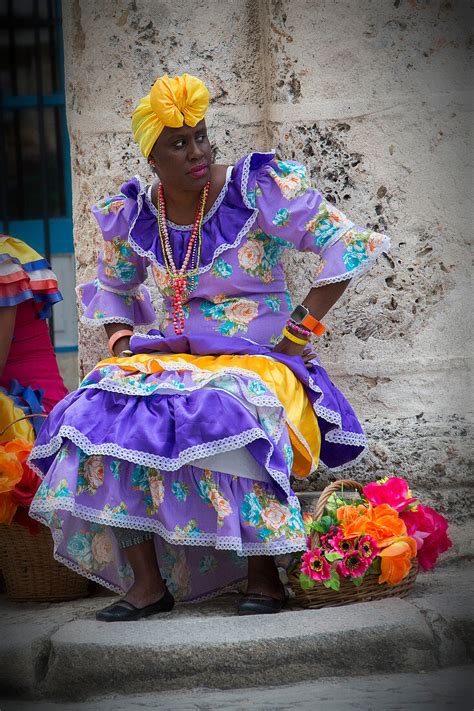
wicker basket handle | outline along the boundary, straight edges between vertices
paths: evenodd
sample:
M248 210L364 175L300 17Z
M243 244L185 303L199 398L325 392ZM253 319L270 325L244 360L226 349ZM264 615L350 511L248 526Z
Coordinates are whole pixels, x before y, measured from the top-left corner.
M354 490L359 492L363 492L363 486L357 481L350 479L346 479L342 480L338 480L328 485L322 492L313 508L313 518L318 521L322 518L327 503L331 495L335 492L345 489Z
M46 419L47 415L42 413L37 413L39 414L35 414L25 415L12 421L5 427L0 431L0 437L2 437L9 428L14 425L21 421L34 418L37 417L42 417Z
M342 480L337 480L328 485L321 493L316 503L312 508L312 512L313 518L317 521L321 520L327 503L331 495L335 492L345 489L354 490L359 492L363 492L363 486L357 481L350 479L346 479ZM318 547L320 544L320 534L316 531L311 534L311 548Z

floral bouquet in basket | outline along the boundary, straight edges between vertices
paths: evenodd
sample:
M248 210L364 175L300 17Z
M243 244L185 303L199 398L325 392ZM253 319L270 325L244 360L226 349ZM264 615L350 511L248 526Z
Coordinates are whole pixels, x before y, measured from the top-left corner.
M19 523L29 529L30 533L37 533L40 529L40 524L29 517L28 509L35 494L40 484L40 479L30 468L26 462L32 448L32 443L20 438L16 438L0 445L0 523L9 525L13 522Z
M411 493L406 480L396 477L390 477L368 484L363 488L355 482L346 482L356 486L360 493L350 500L342 491L333 491L327 499L321 517L303 514L307 536L307 551L302 555L299 567L299 584L303 590L311 590L320 586L339 592L342 581L351 581L355 587L361 586L366 576L378 576L378 583L394 586L408 576L414 566L426 571L433 568L440 554L450 548L452 544L447 534L447 520L430 507L422 505Z

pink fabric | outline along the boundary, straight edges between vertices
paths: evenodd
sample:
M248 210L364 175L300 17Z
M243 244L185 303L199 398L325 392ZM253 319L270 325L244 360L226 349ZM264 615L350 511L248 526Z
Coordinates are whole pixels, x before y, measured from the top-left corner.
M18 305L13 339L6 366L0 381L0 386L8 389L10 381L15 378L21 385L44 390L43 406L46 413L50 412L56 403L63 399L68 392L64 384L59 371L49 334L47 321L38 319L32 299Z

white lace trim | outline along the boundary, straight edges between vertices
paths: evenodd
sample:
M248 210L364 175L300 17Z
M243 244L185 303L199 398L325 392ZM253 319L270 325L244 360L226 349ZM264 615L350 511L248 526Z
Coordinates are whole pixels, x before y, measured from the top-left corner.
M170 458L126 448L114 443L93 444L86 436L74 427L69 425L62 425L57 433L47 444L35 446L31 451L29 459L41 459L52 455L60 449L64 437L68 438L88 455L101 454L120 458L135 464L139 464L169 471L174 471L187 464L191 464L193 460L214 454L243 447L259 438L266 439L265 434L259 427L251 428L241 433L207 443L202 443L185 449L175 458Z
M390 246L390 239L385 235L383 235L384 240L374 251L367 260L351 271L331 277L319 280L317 278L313 285L314 288L318 288L330 284L337 283L343 281L351 280L353 285L364 273L370 270L382 252L383 253L389 252Z
M156 383L155 391L177 393L181 392L186 393L202 389L214 381L221 378L223 374L239 375L256 380L267 390L273 394L257 395L251 392L245 382L241 385L245 390L245 395L249 401L260 407L276 407L282 410L283 405L276 395L260 376L253 371L236 367L226 367L219 371L212 371L197 367L193 364L177 361L162 361L158 358L154 358L166 372L170 371L174 372L185 371L197 372L207 375L207 379L184 388L174 387L168 383ZM105 378L97 383L88 384L80 389L98 389L139 396L148 396L154 393L137 392L139 387L112 379ZM135 368L140 372L145 372L138 362ZM216 386L215 389L231 394L233 394ZM102 366L94 368L92 372L100 370Z
M320 461L324 466L332 471L341 471L352 466L365 455L368 443L365 434L347 431L342 429L342 419L340 413L319 404L324 395L320 388L317 386L311 376L309 376L308 383L311 389L320 395L317 402L313 406L316 415L337 426L337 429L329 432L325 435L325 441L335 444L359 446L363 447L362 452L353 460L347 464L336 467L328 467L320 456Z
M94 523L135 530L150 531L161 536L167 543L191 546L212 546L217 550L234 550L241 556L262 554L281 554L294 552L306 548L306 540L304 535L299 536L292 539L265 544L256 542L243 542L240 536L221 536L217 533L202 533L198 536L183 535L167 529L160 521L133 516L121 517L108 514L76 503L73 498L65 497L60 497L60 500L43 501L35 499L32 503L29 514L47 524L46 517L40 518L41 514L59 510L67 511L77 518Z
M332 424L336 424L340 427L342 427L342 421L340 413L329 409L321 405L316 404L315 410L317 415L321 417ZM315 385L313 382L313 390L320 390Z
M367 441L366 436L362 433L358 433L341 430L334 430L327 433L326 437L326 441L339 444L349 445L353 445L365 447L367 445Z
M290 484L287 476L269 465L275 447L263 428L251 428L241 433L217 440L212 442L199 444L182 451L177 458L171 459L135 450L127 449L113 443L92 444L89 439L73 426L63 425L55 436L46 444L34 447L29 456L28 461L29 465L37 470L32 460L45 458L53 455L60 449L63 437L66 437L88 454L103 454L116 457L132 463L159 468L169 471L175 471L186 464L191 465L195 459L199 459L216 454L241 448L258 439L262 439L268 443L269 449L264 466L273 479L278 483L286 495L290 495ZM45 477L41 473L41 478Z
M205 224L215 213L220 206L226 194L232 173L232 170L226 172L226 178L225 183L211 208L204 217L202 224ZM148 206L157 219L158 217L158 211L151 199L151 190L152 186L150 185L145 193L145 198ZM193 225L179 225L170 220L166 219L167 225L176 230L181 231L190 231L193 229Z
M124 317L112 316L99 319L93 319L82 315L80 318L81 323L91 326L97 327L98 326L102 326L106 324L121 323L129 325L133 327L135 324L134 320ZM143 325L147 325L149 324L140 324ZM149 325L152 325L151 321Z
M43 480L45 476L45 474L34 462L30 461L31 453L30 454L27 461L29 468Z

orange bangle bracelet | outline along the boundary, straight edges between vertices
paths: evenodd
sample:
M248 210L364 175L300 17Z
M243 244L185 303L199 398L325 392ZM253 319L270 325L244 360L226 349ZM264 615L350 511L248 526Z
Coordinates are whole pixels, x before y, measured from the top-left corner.
M129 337L133 336L133 331L124 329L118 331L111 336L108 342L108 349L111 356L115 357L113 350L113 348L117 341L124 337Z
M306 328L317 336L321 336L325 332L326 328L323 323L318 320L309 314L302 320L300 325Z

